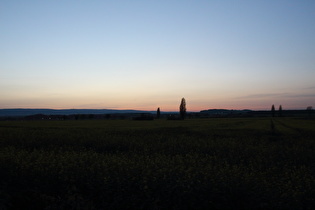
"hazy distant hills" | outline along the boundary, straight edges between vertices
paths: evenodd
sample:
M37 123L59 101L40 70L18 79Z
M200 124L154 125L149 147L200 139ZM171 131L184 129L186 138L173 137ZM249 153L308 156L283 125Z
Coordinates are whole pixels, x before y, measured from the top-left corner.
M13 117L24 117L34 115L78 115L104 115L109 114L118 115L151 114L155 115L156 111L131 110L126 110L104 109L62 109L58 110L54 109L25 109L22 108L18 109L0 109L0 118ZM202 110L199 112L188 112L191 116L209 116L218 117L218 116L222 117L229 116L270 116L270 110L266 110L258 111L246 109L240 110L218 109L209 109L207 110ZM310 116L312 112L305 110L283 110L282 114L286 116ZM161 114L168 115L179 114L179 112L165 112L161 111Z
M1 117L10 116L26 116L39 114L48 115L64 115L85 114L117 114L136 113L155 113L155 111L150 111L130 110L125 110L105 109L63 109L59 110L51 109L0 109L0 115Z
M40 114L47 115L65 115L86 114L124 114L145 113L151 113L155 115L156 111L152 111L132 110L126 110L104 109L59 109L61 110L53 109L26 109L20 108L22 109L0 109L0 117L21 117ZM207 110L203 110L199 112L202 114L217 115L236 114L247 113L252 111L250 110L238 110L216 109L209 109ZM160 113L167 114L174 114L179 112L162 112Z

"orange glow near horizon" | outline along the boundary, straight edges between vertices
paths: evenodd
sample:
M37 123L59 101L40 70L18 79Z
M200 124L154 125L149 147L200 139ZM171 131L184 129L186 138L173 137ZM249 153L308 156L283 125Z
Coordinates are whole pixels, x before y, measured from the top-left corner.
M101 104L74 105L67 103L63 106L56 103L38 103L38 105L33 105L29 104L21 105L21 104L14 106L4 106L0 107L4 109L20 108L31 109L72 109L104 109L127 110L152 111L156 111L159 107L162 112L179 112L179 103L175 105L169 104L162 104L154 106L152 105L143 106L135 104L128 106L114 106ZM189 101L185 100L187 101L187 112L198 112L203 110L214 109L242 110L244 109L257 110L269 110L274 103L276 109L281 105L282 105L283 109L304 109L309 105L300 104L302 105L296 104L285 103L279 104L281 103L275 103L270 102L269 100L264 102L258 101L260 102L250 102L251 106L247 106L245 102L234 103L236 105L232 106L226 104L233 104L233 103L214 103L208 106L203 104L199 105L200 104L193 103L190 105Z

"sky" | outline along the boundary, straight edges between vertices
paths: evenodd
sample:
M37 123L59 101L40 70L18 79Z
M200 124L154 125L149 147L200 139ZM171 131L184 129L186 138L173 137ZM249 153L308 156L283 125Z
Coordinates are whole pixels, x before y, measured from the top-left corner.
M187 111L197 111L215 108L269 110L273 104L284 109L304 109L308 106L315 106L315 0L147 0L0 0L0 108L105 109L122 109L155 110L160 107L161 111L178 111L182 97L186 99Z

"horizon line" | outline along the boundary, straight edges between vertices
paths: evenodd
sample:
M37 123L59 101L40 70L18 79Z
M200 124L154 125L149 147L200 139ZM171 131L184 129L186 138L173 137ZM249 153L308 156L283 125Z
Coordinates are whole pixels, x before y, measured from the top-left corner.
M15 109L38 110L42 109L53 110L108 110L127 111L137 111L152 112L156 112L157 110L138 109L126 108L125 109L119 108L0 108L2 110ZM192 110L187 110L187 112L198 112L210 110L241 110L260 111L269 111L272 109L257 109L243 108L239 109L223 108L208 108L210 109ZM281 111L290 110L304 110L307 108L292 108L288 109L284 109ZM179 112L179 110L161 110L161 112Z

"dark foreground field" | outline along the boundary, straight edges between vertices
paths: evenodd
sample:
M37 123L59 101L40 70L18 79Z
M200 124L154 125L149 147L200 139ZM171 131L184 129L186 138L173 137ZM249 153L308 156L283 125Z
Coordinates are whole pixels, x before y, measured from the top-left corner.
M315 121L310 119L276 118L245 118L243 119L192 119L181 121L168 121L164 120L146 121L115 120L93 121L66 121L0 122L0 209L267 209L313 209L315 205Z

